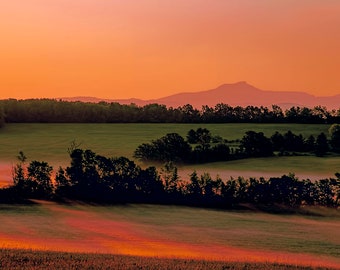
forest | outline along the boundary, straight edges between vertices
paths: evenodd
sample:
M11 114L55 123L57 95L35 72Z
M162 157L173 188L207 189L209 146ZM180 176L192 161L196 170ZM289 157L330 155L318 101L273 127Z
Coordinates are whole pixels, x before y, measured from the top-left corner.
M4 100L0 100L0 124L7 123L319 123L340 123L340 110L328 110L320 105L313 108L301 107L295 107L285 110L276 105L272 105L272 108L251 106L243 107L239 106L233 107L223 103L217 104L214 107L204 106L200 109L195 108L189 104L176 108L168 107L158 104L150 104L143 106L138 106L134 104L124 105L117 103L112 103L102 102L96 103L72 102L50 99L29 99L25 100L8 99Z

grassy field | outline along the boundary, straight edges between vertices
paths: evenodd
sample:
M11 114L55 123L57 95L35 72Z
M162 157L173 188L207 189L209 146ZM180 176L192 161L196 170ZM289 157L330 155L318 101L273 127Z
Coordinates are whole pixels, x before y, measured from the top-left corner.
M263 263L270 265L277 263L304 266L340 267L340 212L334 209L313 208L308 210L309 215L275 215L258 212L223 211L172 206L145 205L103 206L83 205L62 205L45 202L37 202L39 204L22 206L0 205L0 214L1 218L0 229L1 248L0 253L6 253L8 248L29 249L47 251L79 252L109 254L114 254L177 259L203 259L209 261L237 262L243 266L245 262L254 263ZM203 265L195 269L209 269ZM219 263L217 269L223 269ZM14 252L11 256L16 256Z
M74 139L85 149L90 149L99 154L110 156L125 156L132 159L134 150L142 143L151 141L171 132L176 132L185 137L189 129L196 129L200 127L206 127L215 135L219 135L229 140L240 139L247 130L262 131L269 137L276 131L283 133L290 130L297 134L301 133L306 137L312 134L315 136L321 132L328 133L329 125L293 124L7 124L0 132L0 186L11 181L11 166L16 162L16 157L19 151L24 151L29 160L45 160L55 167L68 165L69 161L67 149ZM340 156L330 156L322 158L310 156L281 157L250 159L227 162L222 162L182 167L179 172L182 178L187 178L192 171L196 169L199 173L208 172L214 177L218 174L224 179L240 176L249 177L260 177L281 176L282 174L295 173L298 177L314 179L333 177L335 172L340 172Z
M316 135L322 132L327 133L329 125L278 124L7 124L4 128L0 130L0 160L13 160L20 150L24 151L27 156L33 159L39 159L43 158L49 161L61 161L68 158L67 149L72 141L75 140L80 143L83 148L91 149L100 154L110 156L124 156L132 158L133 152L141 143L147 143L168 133L175 132L185 137L188 131L200 127L206 127L215 135L219 135L229 140L241 139L245 132L249 130L260 131L264 132L266 136L271 136L275 131L284 132L291 130L297 134L301 133L305 136L312 135Z
M184 259L149 258L145 257L117 255L82 253L51 252L45 251L19 250L7 249L0 249L0 269L20 269L31 270L54 269L67 269L71 270L86 269L97 269L95 270L110 269L129 270L142 269L155 270L164 269L183 270L181 269L194 270L222 270L227 269L242 270L246 269L279 270L293 269L300 270L323 269L330 269L332 268L310 267L277 263L231 262L211 261Z
M65 263L73 269L105 269L109 268L126 269L159 269L159 264L164 269L216 269L306 269L321 267L340 268L340 215L338 210L317 208L307 209L308 215L274 215L258 212L222 211L184 207L148 205L99 206L77 204L73 205L60 205L53 203L39 202L33 205L0 205L0 269L28 269L65 268ZM254 124L44 124L8 124L0 132L0 184L10 180L11 166L16 161L15 157L21 149L30 159L49 161L53 166L61 165L65 166L70 161L66 150L74 139L85 149L91 149L99 154L110 156L125 156L132 158L133 152L138 145L160 137L170 132L176 132L184 136L190 128L206 127L215 135L219 135L229 140L240 139L247 130L263 131L268 137L276 131L283 133L288 130L305 135L327 133L329 125ZM299 157L273 157L214 163L180 167L180 175L184 178L194 170L201 172L210 172L212 176L218 174L224 179L234 176L276 176L294 171L299 177L318 178L333 176L334 172L340 171L340 157L334 156L323 158L308 156Z

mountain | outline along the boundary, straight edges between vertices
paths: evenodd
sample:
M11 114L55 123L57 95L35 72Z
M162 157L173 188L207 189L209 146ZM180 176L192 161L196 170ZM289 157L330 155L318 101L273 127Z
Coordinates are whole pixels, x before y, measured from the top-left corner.
M73 101L77 100L87 102L97 102L101 101L112 102L117 102L121 104L129 104L134 103L137 105L142 106L153 103L163 104L167 106L176 108L185 104L189 104L201 110L202 105L214 106L219 103L224 103L233 106L240 106L244 107L249 105L258 106L265 106L270 107L274 104L279 106L284 109L294 106L307 107L312 107L320 105L325 106L329 109L338 109L340 106L340 95L319 97L303 92L277 91L267 91L259 89L245 82L238 82L233 84L224 84L216 88L208 90L196 92L185 92L172 95L157 99L148 100L134 99L105 99L85 97L61 98L65 100Z

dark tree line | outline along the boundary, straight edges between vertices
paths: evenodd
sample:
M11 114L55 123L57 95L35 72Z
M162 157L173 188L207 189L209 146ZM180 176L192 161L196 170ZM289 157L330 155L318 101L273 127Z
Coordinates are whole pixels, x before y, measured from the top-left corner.
M230 208L243 204L264 205L284 205L292 207L297 207L303 205L320 205L332 207L339 207L340 189L340 174L336 174L336 179L324 179L313 182L309 180L299 180L293 175L285 175L281 177L274 177L267 180L263 178L254 178L246 179L242 177L225 181L218 177L214 180L207 172L200 176L194 171L188 180L183 180L178 176L177 169L171 162L165 164L164 168L157 170L154 166L143 169L132 161L124 157L109 158L96 154L90 150L74 149L70 153L71 162L69 166L65 168L60 167L54 175L52 166L43 161L31 161L28 165L23 152L18 156L19 162L13 169L13 186L0 189L0 202L21 202L27 199L70 200L80 200L88 202L109 203L152 203L190 205L196 206Z
M239 150L235 151L235 153L231 153L232 150L222 138L218 136L212 136L209 130L203 128L199 128L195 131L194 129L189 130L186 141L183 137L176 133L170 133L156 140L154 140L150 143L144 143L137 147L134 153L134 157L146 162L150 161L164 163L162 162L190 163L201 163L227 160L234 159L243 155Z
M189 104L176 108L168 107L158 104L150 104L143 106L136 106L135 104L125 105L114 103L101 102L97 103L71 102L49 99L32 99L24 100L9 99L0 101L0 125L2 120L8 123L30 123L34 122L43 123L68 123L72 122L77 123L335 123L340 122L340 110L333 110L329 111L324 107L318 106L311 109L309 108L293 107L284 111L278 106L274 105L270 108L261 106L233 107L223 103L217 104L214 107L204 106L199 110ZM3 108L3 115L1 112L1 108Z
M230 142L218 136L213 136L209 130L205 128L199 128L196 130L190 129L185 139L177 133L171 133L149 143L144 143L137 147L134 153L134 157L142 161L146 162L150 161L155 162L166 162L170 161L180 163L200 163L232 160L253 157L265 157L272 156L276 153L281 156L284 155L295 155L298 153L309 153L318 156L324 156L330 151L340 153L340 125L334 123L330 129L330 141L324 133L320 133L316 138L312 135L305 139L301 134L297 135L290 131L283 134L276 132L270 137L266 137L263 132L247 131L235 148L235 141Z

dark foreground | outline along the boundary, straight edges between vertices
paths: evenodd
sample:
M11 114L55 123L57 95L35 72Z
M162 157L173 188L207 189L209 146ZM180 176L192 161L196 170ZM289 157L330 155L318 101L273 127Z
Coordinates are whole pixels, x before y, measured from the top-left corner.
M0 249L0 269L124 269L210 269L295 269L331 269L333 268L309 267L285 264L271 263L225 262L183 259L168 259L132 256L116 255L81 253L74 253L24 250L8 249Z

